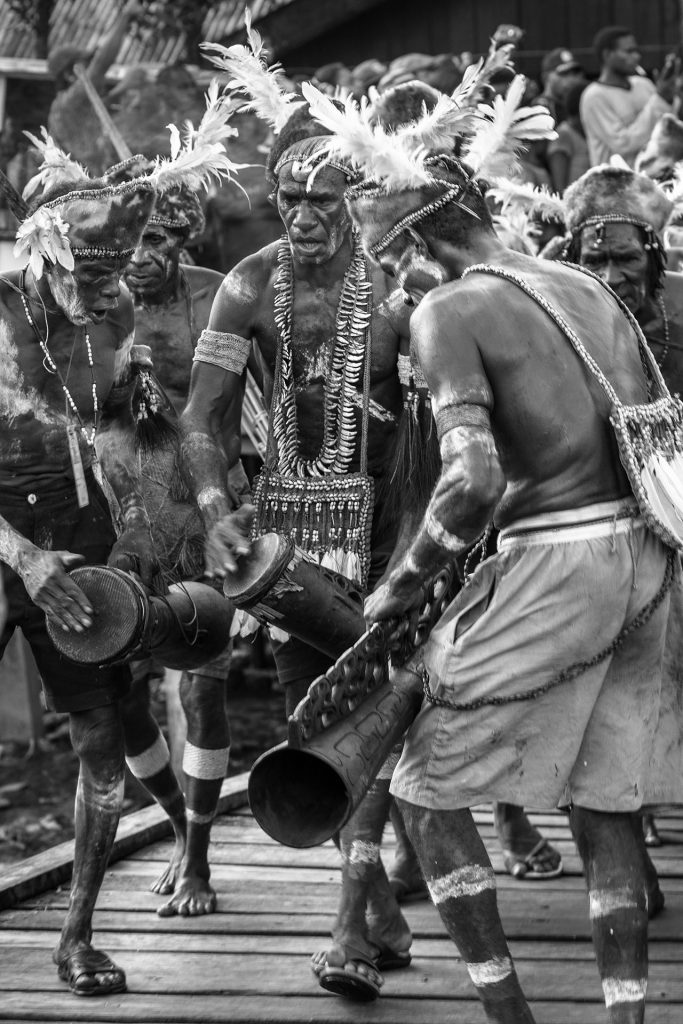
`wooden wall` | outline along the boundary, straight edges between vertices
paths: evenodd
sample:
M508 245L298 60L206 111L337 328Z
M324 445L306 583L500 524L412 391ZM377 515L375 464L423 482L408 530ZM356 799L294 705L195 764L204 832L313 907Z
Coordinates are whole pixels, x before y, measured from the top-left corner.
M648 69L661 65L662 56L680 43L680 21L679 0L386 0L372 10L351 19L344 25L319 37L311 43L282 54L281 59L289 71L310 71L326 62L341 61L350 66L372 57L387 61L407 52L433 53L470 51L481 52L487 48L490 35L499 23L511 23L524 27L526 34L520 48L518 68L527 74L537 75L543 52L558 46L565 46L573 50L591 76L599 69L591 47L594 34L605 25L624 25L632 28L642 49L644 66Z

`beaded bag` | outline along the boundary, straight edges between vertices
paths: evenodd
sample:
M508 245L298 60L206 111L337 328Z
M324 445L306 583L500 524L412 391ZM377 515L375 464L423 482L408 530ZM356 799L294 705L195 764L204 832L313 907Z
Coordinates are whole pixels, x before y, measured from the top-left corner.
M628 406L621 401L603 372L559 311L553 306L523 278L500 267L482 264L469 267L464 273L482 272L496 275L514 283L539 304L563 332L586 367L600 385L610 401L610 420L616 437L621 461L627 474L642 516L650 529L672 548L683 550L683 403L669 392L658 365L633 314L600 278L583 268L572 264L566 264L601 284L618 303L635 332L648 385L649 403Z
M337 320L337 337L325 393L325 418L323 443L318 456L308 462L300 456L293 375L291 340L292 290L289 246L285 237L279 251L280 272L276 291L275 314L279 335L265 464L254 486L255 517L252 537L271 531L291 537L296 545L319 563L366 587L370 568L370 540L374 499L374 482L367 472L367 442L369 409L371 286L359 241L355 239L353 258L341 291ZM356 385L362 380L362 403L360 473L345 472L355 449L357 433L355 405Z

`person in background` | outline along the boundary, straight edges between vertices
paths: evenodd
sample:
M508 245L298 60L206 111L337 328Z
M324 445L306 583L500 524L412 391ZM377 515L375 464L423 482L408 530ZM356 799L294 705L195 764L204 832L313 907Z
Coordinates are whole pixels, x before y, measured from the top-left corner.
M541 78L543 85L543 91L535 100L536 104L546 107L554 118L557 125L567 117L566 100L567 94L570 89L580 83L585 82L585 75L582 67L571 52L565 48L559 47L548 52L542 60L541 67Z
M548 142L547 157L553 188L557 193L562 194L565 188L589 169L590 161L588 147L579 111L581 98L587 83L579 81L572 84L565 94L564 102L566 111L566 119L556 126L557 138Z
M609 26L597 33L593 44L601 66L600 78L588 86L581 97L580 114L587 140L591 165L607 163L614 154L620 156L632 167L639 152L646 144L657 121L663 114L674 112L674 104L678 97L678 79L679 63L672 54L667 58L655 84L639 72L641 54L631 29L623 26Z

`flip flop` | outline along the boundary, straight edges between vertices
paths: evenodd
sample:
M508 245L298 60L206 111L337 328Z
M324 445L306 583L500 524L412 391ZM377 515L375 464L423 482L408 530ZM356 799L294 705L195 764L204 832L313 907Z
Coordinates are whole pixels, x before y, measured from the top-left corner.
M70 990L73 994L84 997L103 996L125 992L127 988L125 973L103 952L92 947L83 947L60 959L57 965L59 978L68 984ZM118 977L109 984L101 984L94 977L99 974L112 974ZM79 984L82 979L90 979L92 984Z
M383 979L377 967L376 961L360 956L349 958L343 966L332 966L324 962L316 962L317 953L312 959L311 967L318 980L320 986L324 989L353 1001L362 1002L373 1001L379 997ZM346 969L349 965L363 964L370 969L368 974Z
M561 859L557 867L546 870L539 870L538 859L540 853L551 848L550 843L543 837L524 858L509 850L503 850L504 863L507 870L513 878L526 881L547 880L559 877L563 872L563 864Z

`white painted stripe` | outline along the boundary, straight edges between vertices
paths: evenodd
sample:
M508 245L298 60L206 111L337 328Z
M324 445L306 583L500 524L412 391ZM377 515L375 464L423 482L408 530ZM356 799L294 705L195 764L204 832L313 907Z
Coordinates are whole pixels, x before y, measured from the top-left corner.
M639 1002L645 999L647 984L647 979L632 979L604 978L602 982L606 1008L610 1008L614 1004Z
M196 779L208 781L223 778L227 771L230 747L214 749L199 748L186 741L183 756L182 770L188 775Z
M186 816L188 823L194 823L200 825L210 824L213 820L215 816L215 811L208 813L200 813L195 811L188 806L186 809Z
M384 763L377 775L377 780L384 780L391 779L400 758L401 752L400 750L396 751L392 751Z
M379 844L361 840L353 840L350 847L348 858L349 865L360 864L375 864L379 861L380 851Z
M471 978L475 986L479 987L487 985L495 984L503 980L511 974L513 970L512 960L508 957L495 957L488 961L477 963L467 963L466 965Z
M167 766L170 762L169 750L164 737L160 731L154 743L139 755L126 757L126 762L132 774L138 779L148 778L156 774Z
M637 908L638 905L631 888L620 887L613 889L597 889L589 891L590 920L595 920L620 910Z
M495 875L492 868L478 865L467 865L444 876L427 880L428 886L432 900L437 905L449 899L477 895L484 891L495 889Z

